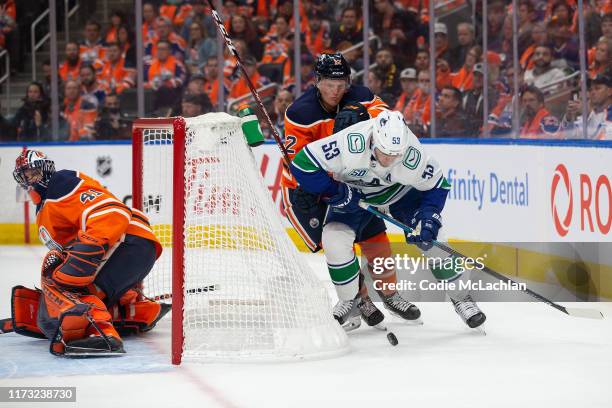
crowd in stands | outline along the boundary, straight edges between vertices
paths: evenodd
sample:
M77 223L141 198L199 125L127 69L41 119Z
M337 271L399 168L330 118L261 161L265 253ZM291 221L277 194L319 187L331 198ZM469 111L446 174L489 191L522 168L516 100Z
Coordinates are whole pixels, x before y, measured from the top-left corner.
M364 79L362 2L349 0L301 0L299 28L294 25L292 0L224 0L221 11L226 28L256 88L271 88L269 108L274 125L282 136L284 111L296 96L294 37L299 32L300 51L300 92L315 84L314 67L317 56L325 52L342 51L354 71L354 82L367 81L367 85L392 108L401 111L414 133L420 137L470 137L583 138L580 84L580 45L577 0L518 0L518 33L514 33L511 0L487 0L486 53L483 46L482 1L460 0L437 2L433 45L429 47L429 2L413 0L371 0L370 27L374 38L368 45L371 65ZM40 82L30 83L21 108L10 117L0 116L0 140L82 140L130 138L130 118L121 106L137 85L134 18L116 10L105 27L93 19L85 22L80 40L66 43L60 59L61 135L50 135L50 61L43 62ZM248 99L249 89L231 53L224 46L224 60L220 71L216 27L205 0L143 2L144 80L150 116L195 115L214 110L229 110L235 100ZM588 82L587 138L612 140L612 0L584 0L584 37ZM0 0L0 46L17 55L24 52L11 49L11 36L20 31L14 0ZM226 106L217 106L220 86L225 94ZM430 49L435 53L435 69L430 69ZM518 42L518 55L514 55L514 35ZM515 76L518 80L519 94L515 94ZM518 72L514 73L514 59L518 59Z

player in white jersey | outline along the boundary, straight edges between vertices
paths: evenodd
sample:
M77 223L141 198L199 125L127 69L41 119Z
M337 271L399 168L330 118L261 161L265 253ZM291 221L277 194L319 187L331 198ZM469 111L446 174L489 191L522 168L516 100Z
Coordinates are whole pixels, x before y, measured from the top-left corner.
M395 218L411 226L418 233L405 236L408 242L417 244L427 255L438 254L432 245L442 225L440 213L443 209L450 186L443 175L442 169L435 159L427 155L416 137L407 126L400 112L383 112L375 118L360 122L328 137L309 143L295 156L290 169L303 190L320 195L329 204L322 235L322 242L330 274L340 300L334 309L334 317L343 325L360 317L357 308L361 300L357 294L359 287L359 264L353 249L353 243L356 235L373 216L358 205L360 200L389 211ZM485 321L486 317L466 292L449 293L457 312L469 327L478 327ZM466 278L466 274L432 268L432 272L436 278L447 282Z

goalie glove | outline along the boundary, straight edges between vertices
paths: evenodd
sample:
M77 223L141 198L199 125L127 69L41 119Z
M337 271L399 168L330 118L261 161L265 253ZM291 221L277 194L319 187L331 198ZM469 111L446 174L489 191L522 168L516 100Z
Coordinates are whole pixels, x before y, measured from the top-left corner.
M346 128L362 121L370 119L370 116L365 106L358 102L349 102L339 111L335 118L333 130L333 133L336 133Z
M53 281L62 286L69 287L84 287L90 284L95 278L96 273L106 253L107 247L95 238L80 232L77 239L69 244L62 253L55 250L50 251L45 258L43 262L42 272L43 276L50 277Z
M433 245L432 241L437 239L439 229L441 228L441 217L436 208L430 207L426 207L418 210L408 225L413 229L413 233L405 233L407 242L416 244L421 249L425 251L429 250ZM420 225L420 230L417 229Z

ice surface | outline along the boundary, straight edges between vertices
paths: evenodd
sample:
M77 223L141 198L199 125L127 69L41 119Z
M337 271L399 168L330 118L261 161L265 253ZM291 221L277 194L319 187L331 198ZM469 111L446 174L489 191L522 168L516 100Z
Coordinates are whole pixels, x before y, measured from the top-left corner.
M166 318L152 333L126 341L127 356L109 359L67 360L49 355L47 342L11 334L0 335L0 386L77 386L77 403L52 406L107 407L122 404L126 406L191 407L367 407L444 407L581 408L612 407L612 303L571 304L575 307L597 308L607 316L605 320L578 319L567 316L541 303L485 303L480 305L487 314L486 337L466 329L449 303L419 303L425 324L421 326L409 326L394 318L387 317L388 325L400 340L397 347L390 346L383 331L363 327L350 334L351 353L334 359L291 363L227 364L185 364L177 368L170 365L170 322ZM0 246L0 317L8 317L10 312L10 287L18 284L36 286L44 248ZM303 257L327 283L323 256L310 254ZM0 403L0 407L11 406L22 408L27 405Z

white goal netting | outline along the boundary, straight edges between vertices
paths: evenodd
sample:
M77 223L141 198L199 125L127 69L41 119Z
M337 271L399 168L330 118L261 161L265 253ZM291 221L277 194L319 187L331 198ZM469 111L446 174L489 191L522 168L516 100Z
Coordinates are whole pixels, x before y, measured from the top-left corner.
M284 359L326 356L344 351L347 346L346 335L331 316L331 306L325 288L305 263L287 234L279 214L263 181L254 158L242 134L240 119L224 113L212 113L186 120L185 145L186 149L184 183L185 193L184 247L184 338L183 359L236 360ZM164 247L164 253L145 282L145 294L150 297L172 293L171 277L173 130L152 127L143 129L143 208Z

